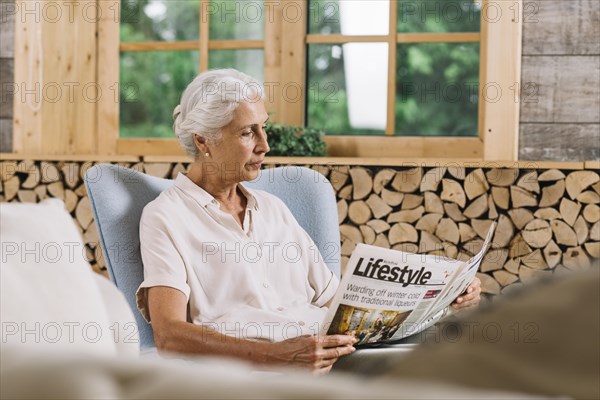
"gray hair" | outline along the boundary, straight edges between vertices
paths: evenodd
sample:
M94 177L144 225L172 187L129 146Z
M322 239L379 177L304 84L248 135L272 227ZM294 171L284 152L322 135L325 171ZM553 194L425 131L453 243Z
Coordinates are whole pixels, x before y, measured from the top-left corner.
M182 95L180 104L175 107L173 114L174 123L173 128L180 144L189 155L195 158L200 154L194 142L194 134L200 135L209 141L216 142L221 138L221 129L232 121L234 112L242 101L255 102L257 94L261 100L265 99L263 86L255 79L235 69L216 69L201 73L188 85Z

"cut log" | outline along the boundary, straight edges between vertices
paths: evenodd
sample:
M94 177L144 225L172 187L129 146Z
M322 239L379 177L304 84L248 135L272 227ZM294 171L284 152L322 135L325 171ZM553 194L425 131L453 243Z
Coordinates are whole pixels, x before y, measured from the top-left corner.
M378 219L384 217L389 214L393 209L387 204L377 195L372 193L369 197L366 202L370 208L372 212L374 217Z
M340 224L344 222L348 214L348 204L346 200L345 199L341 199L337 202L338 222Z
M39 185L33 189L36 194L38 201L41 201L47 198L47 187L45 184L41 184Z
M176 179L179 174L179 173L183 173L186 172L186 168L184 167L182 163L177 163L173 168L173 169L171 172L171 179Z
M491 219L497 219L499 215L497 211L496 206L494 202L493 198L491 194L489 194L488 197L488 210L489 208L488 214L488 218Z
M540 193L540 186L538 182L538 175L535 170L526 173L521 176L517 182L517 186L522 188L530 192L536 193Z
M510 244L510 248L509 255L510 258L514 258L529 254L533 251L526 242L522 238L521 234L517 234L513 239Z
M515 275L503 270L493 271L493 276L496 281L503 287L505 287L511 284L517 282L519 278Z
M71 190L70 189L66 189L65 191L64 189L64 196L65 206L68 212L71 213L76 209L79 199L77 195Z
M558 180L555 184L542 188L542 196L539 205L540 208L552 206L556 205L563 197L565 190L565 180Z
M355 226L347 224L345 224L340 226L340 234L342 241L346 239L350 239L351 240L355 243L363 243L363 237L359 229Z
M376 236L375 232L372 228L367 225L361 225L359 228L365 243L371 245L375 242Z
M431 169L426 173L424 175L421 181L420 188L420 192L433 191L433 192L437 191L439 184L444 176L446 169L445 167L437 167Z
M381 233L382 234L378 234L374 243L372 244L375 246L385 248L390 248L390 244L388 239L385 234Z
M436 261L442 258L445 258L445 251L442 249L437 249L439 250L435 250L428 253L426 254L437 257L435 258Z
M440 221L436 229L435 234L439 239L455 244L459 244L460 235L458 227L456 223L452 219L448 218L444 218L440 220Z
M458 252L458 247L452 243L444 242L443 245L446 258L447 257L451 259L456 259L457 256L459 251Z
M595 192L591 190L587 190L580 193L577 197L577 201L584 204L595 204L600 203L600 195Z
M466 262L470 260L472 256L468 253L464 251L459 251L459 252L456 258L459 261Z
M443 246L441 241L435 236L425 231L423 231L420 238L418 250L418 253L429 253L433 251L439 250L443 250Z
M355 167L350 169L350 175L352 180L353 188L353 196L354 200L360 200L365 198L372 192L373 186L372 176L370 171L362 167Z
M40 165L41 179L41 183L49 183L56 182L60 180L60 173L58 169L55 164L50 162L42 161Z
M598 182L596 183L591 186L594 191L599 194L600 194L600 182Z
M38 167L34 164L27 172L27 176L23 183L21 184L21 188L26 189L32 189L36 187L40 182L41 178L41 174Z
M398 250L407 253L419 254L419 248L416 244L412 243L401 243L397 244L392 247L394 250Z
M85 231L83 238L84 243L85 243L91 246L90 247L94 248L98 245L99 241L99 237L95 222L92 222L88 228Z
M466 209L464 210L463 215L470 219L482 217L481 216L488 211L488 197L486 193L484 193L468 205Z
M5 200L8 201L12 200L16 195L19 190L20 186L20 182L19 177L15 175L10 178L4 182L4 192Z
M493 186L491 190L492 197L496 206L501 209L506 210L509 208L509 204L510 198L509 189L504 187L497 187Z
M492 223L494 222L490 220L476 219L471 220L471 224L474 230L480 238L485 239Z
M594 223L592 227L590 229L589 236L590 240L595 241L600 241L600 221L599 221L595 223Z
M535 211L534 216L534 217L550 221L556 219L560 219L562 218L560 214L556 209L549 207L545 208L541 208Z
M518 208L507 211L513 223L518 230L522 230L526 225L534 219L534 215L530 210L523 208Z
M382 220L372 220L368 222L367 221L367 225L372 228L375 232L376 234L380 234L389 230L390 229L390 225L386 222Z
M544 257L547 264L550 269L554 268L560 263L562 256L562 252L558 245L552 240L546 245L543 251Z
M404 195L405 194L390 190L384 188L381 193L382 200L387 204L392 207L397 206L401 203L404 197Z
M57 182L52 182L52 183L48 185L48 192L52 197L56 197L58 199L64 200L65 198L65 189L63 184L61 180Z
M344 256L350 256L356 247L356 243L354 243L351 239L347 239L342 242L341 251L341 255Z
M471 254L472 256L480 252L483 246L484 241L481 239L476 238L464 244L463 245L463 250Z
M443 189L441 195L441 199L445 201L455 203L464 209L466 202L466 197L463 189L461 185L457 182L453 180L449 179L442 179L442 185Z
M405 223L397 223L392 226L388 234L388 240L391 245L398 243L410 242L415 243L418 241L418 233L416 229L412 225Z
M587 269L591 267L590 259L581 247L574 247L572 248L568 248L563 255L563 260L562 264L567 268L571 270L578 270Z
M508 246L514 234L514 227L512 223L508 217L502 214L499 218L491 244L491 248L502 248Z
M510 189L511 196L513 208L517 208L529 206L537 206L537 199L535 195L517 186L511 186Z
M390 214L387 220L388 223L403 222L413 223L420 219L423 215L424 211L424 206L420 206L412 210L404 210L394 213Z
M443 204L441 200L438 195L432 192L425 192L424 195L425 211L428 213L433 213L444 214L444 209Z
M470 225L469 225L465 223L459 223L458 226L459 227L460 241L461 243L465 243L474 238L478 235L477 234Z
M520 266L520 259L518 258L509 258L506 263L505 263L503 268L507 271L513 274L518 274Z
M482 169L476 169L469 174L465 179L464 186L464 191L469 200L471 200L487 192L489 188L489 185L485 177L484 173Z
M79 164L75 163L67 163L62 166L61 171L62 169L64 179L64 183L66 183L69 188L75 188L79 183Z
M494 271L502 269L507 259L508 255L508 249L492 249L487 252L484 257L480 265L480 271L485 272Z
M569 198L562 198L561 202L559 207L561 216L564 221L572 227L575 222L581 209L581 205L568 199Z
M481 292L496 295L500 295L500 284L491 276L487 274L478 272L476 275L481 281Z
M458 206L456 203L443 203L444 210L447 215L453 220L456 222L462 222L467 220L467 218L463 215Z
M456 166L448 166L448 171L450 175L456 179L460 180L464 180L466 176L466 170L464 167Z
M584 244L585 249L590 256L597 259L600 258L600 242L588 242Z
M551 241L552 237L552 230L549 223L547 221L540 219L535 219L528 223L525 227L521 232L522 238L530 247L535 248L543 248Z
M519 169L494 168L487 171L486 175L488 183L494 186L507 187L513 185L518 177L519 173Z
M94 256L97 268L101 271L106 269L106 264L104 256L102 252L101 246L97 246L94 250Z
M1 162L0 163L0 181L4 182L8 180L14 176L17 171L17 162L15 161L3 161Z
M578 197L580 193L588 187L600 181L600 176L596 172L589 170L581 170L569 173L565 180L566 188L568 194L570 198L574 200Z
M531 253L527 255L521 257L520 261L522 265L525 265L531 268L541 270L548 269L549 267L545 260L541 249L536 249Z
M87 191L86 187L84 183L83 183L77 187L74 191L77 196L80 197L86 197L87 195Z
M340 191L338 193L338 197L343 199L350 200L352 196L352 191L353 189L352 184L350 184L340 189Z
M581 215L580 215L573 226L575 232L577 237L578 243L580 245L581 245L587 241L589 233L589 229L587 224Z
M576 235L574 231L571 227L561 220L552 220L550 223L554 236L556 242L563 245L567 246L576 247L578 244Z
M519 270L519 277L521 281L527 284L531 283L544 278L548 278L552 276L552 272L549 270L541 270L530 268L525 266L521 266Z
M21 203L35 203L37 202L37 198L36 193L32 190L19 190L17 193L17 197Z
M344 186L348 180L349 176L348 174L342 171L338 168L333 168L331 172L329 180L336 192L340 191Z
M352 202L349 206L348 213L349 219L356 224L359 225L363 224L370 220L372 216L371 210L367 204L367 203L361 200Z
M316 183L317 182L325 182L325 179L322 178L317 175L317 173L321 175L325 178L327 178L329 174L330 170L328 165L317 165L319 164L310 166L310 170L311 169L316 172L315 173L314 175Z
M373 190L375 194L380 194L385 186L395 177L396 171L389 169L383 169L377 172L373 180Z
M341 276L344 277L347 272L347 267L349 259L350 258L346 256L342 256L341 259L340 267L341 271Z
M434 234L436 228L443 215L436 213L430 213L425 215L420 218L416 225L416 229L419 230L425 231L431 234Z
M79 224L83 230L87 229L93 220L92 212L90 203L88 197L84 197L79 200L75 213L76 218Z
M423 199L424 199L422 195L409 194L405 194L401 205L401 209L404 210L408 210L416 208L423 204Z
M598 205L592 204L588 204L584 209L582 214L585 220L590 223L594 223L600 220L600 208Z
M414 193L419 189L423 174L423 171L421 167L418 167L405 170L399 171L397 173L391 184L393 188L397 191L405 193Z
M545 171L539 175L538 180L539 181L541 182L554 181L560 180L565 178L565 175L559 170L555 169L551 169Z

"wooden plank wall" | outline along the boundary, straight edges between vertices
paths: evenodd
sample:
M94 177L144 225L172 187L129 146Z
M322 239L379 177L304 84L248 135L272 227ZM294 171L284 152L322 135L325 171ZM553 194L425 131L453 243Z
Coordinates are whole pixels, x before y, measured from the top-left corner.
M519 159L526 160L546 160L567 161L600 160L600 5L598 0L538 0L526 1L524 6L521 109Z
M12 151L12 128L13 106L13 96L4 91L5 84L11 84L14 80L14 14L9 12L14 5L14 0L0 0L0 90L3 90L0 94L0 152L8 152Z

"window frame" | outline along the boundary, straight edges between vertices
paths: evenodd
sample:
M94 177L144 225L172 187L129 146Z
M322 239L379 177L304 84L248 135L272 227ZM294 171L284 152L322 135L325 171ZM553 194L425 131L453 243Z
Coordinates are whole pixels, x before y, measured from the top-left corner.
M308 44L319 43L378 42L388 43L388 78L387 119L385 136L337 135L325 135L329 156L338 157L458 158L513 161L518 159L519 109L523 0L515 0L508 2L482 1L482 9L489 10L493 7L502 17L493 20L484 18L483 11L480 33L397 33L397 1L390 1L389 35L362 36L307 34L308 0L294 0L295 6L300 12L297 20L283 19L283 9L289 5L281 1L268 1L269 6L265 8L265 40L209 40L209 19L203 21L204 10L208 10L210 0L200 0L200 35L198 41L168 42L120 43L119 21L111 17L109 10L100 14L107 16L98 20L98 83L103 87L110 87L119 81L119 51L168 50L200 50L199 72L208 70L208 51L215 49L264 49L264 82L277 82L281 86L300 82L302 89L296 102L286 102L279 96L267 100L267 110L273 114L272 121L295 125L304 125L305 115L306 61ZM395 112L396 51L398 43L422 43L426 42L480 42L480 91L490 83L500 88L502 93L497 101L478 101L478 137L448 137L394 136ZM114 99L102 98L98 105L98 149L101 154L136 155L182 155L183 151L175 139L119 138L119 103ZM98 2L100 8L114 6L113 2ZM116 68L101 68L108 65Z

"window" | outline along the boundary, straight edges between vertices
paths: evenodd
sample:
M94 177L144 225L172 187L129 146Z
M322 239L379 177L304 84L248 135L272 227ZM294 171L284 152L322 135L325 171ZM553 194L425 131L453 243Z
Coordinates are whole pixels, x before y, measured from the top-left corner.
M120 81L119 120L106 121L105 126L116 133L104 141L109 148L112 140L119 154L181 154L175 139L156 141L160 138L173 138L171 112L185 86L197 72L211 68L231 66L264 80L273 95L266 103L273 120L290 124L301 124L324 129L331 154L335 156L394 156L482 158L512 159L516 158L518 119L518 91L508 96L520 76L521 0L502 2L463 0L324 0L298 1L122 0L120 25L115 29L113 21L100 21L100 62L115 60L114 44L118 46L117 60L119 72L101 71L101 77L109 82L111 77ZM490 81L504 92L498 101L480 101ZM107 113L116 106L105 103L99 107Z

